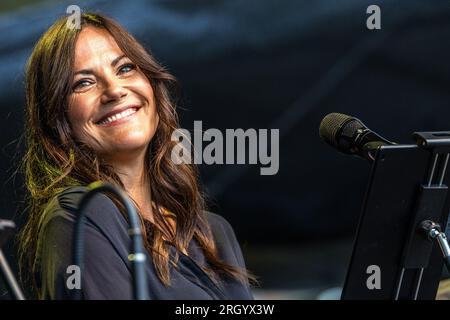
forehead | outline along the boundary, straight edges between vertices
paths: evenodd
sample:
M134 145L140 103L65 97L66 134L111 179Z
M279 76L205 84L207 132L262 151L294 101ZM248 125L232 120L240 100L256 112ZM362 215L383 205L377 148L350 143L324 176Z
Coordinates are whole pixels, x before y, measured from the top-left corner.
M74 63L74 67L95 67L95 64L103 62L110 62L118 56L123 55L122 51L118 46L115 40L108 31L90 26L83 28L83 29L78 36L75 46Z

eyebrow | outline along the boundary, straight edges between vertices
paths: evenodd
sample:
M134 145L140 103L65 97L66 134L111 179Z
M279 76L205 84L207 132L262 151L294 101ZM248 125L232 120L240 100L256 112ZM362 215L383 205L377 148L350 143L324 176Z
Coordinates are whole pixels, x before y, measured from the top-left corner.
M113 67L115 67L118 63L121 60L126 57L125 53L124 55L119 56L112 60L111 65ZM91 74L93 73L92 69L83 69L74 73L74 75L83 74Z

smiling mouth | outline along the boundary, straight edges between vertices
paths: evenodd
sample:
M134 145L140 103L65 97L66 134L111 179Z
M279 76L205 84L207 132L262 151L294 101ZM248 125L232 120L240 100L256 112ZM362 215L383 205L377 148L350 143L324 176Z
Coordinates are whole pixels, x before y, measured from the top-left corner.
M138 111L140 109L137 107L132 107L123 111L116 113L115 114L102 119L101 120L96 122L97 125L103 125L103 126L112 124L118 122L121 120L129 117Z

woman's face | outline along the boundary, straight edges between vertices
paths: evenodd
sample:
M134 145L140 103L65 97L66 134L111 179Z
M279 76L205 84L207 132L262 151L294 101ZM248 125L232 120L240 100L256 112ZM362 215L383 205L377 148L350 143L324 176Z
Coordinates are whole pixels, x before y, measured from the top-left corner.
M136 152L145 151L156 130L159 119L156 109L152 87L148 79L132 61L128 59L117 45L113 37L105 30L88 26L81 31L75 45L74 76L72 84L72 91L69 98L68 118L76 138L85 143L100 155L112 160L136 155Z

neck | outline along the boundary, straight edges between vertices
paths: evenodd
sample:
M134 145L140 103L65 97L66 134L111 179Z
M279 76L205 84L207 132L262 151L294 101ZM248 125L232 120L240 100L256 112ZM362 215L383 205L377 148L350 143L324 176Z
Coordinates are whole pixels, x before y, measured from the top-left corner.
M138 156L134 155L126 157L112 159L108 161L112 166L124 185L126 191L136 203L144 218L145 219L153 222L153 217L150 184L146 176L145 168L144 164L145 154L143 153Z

